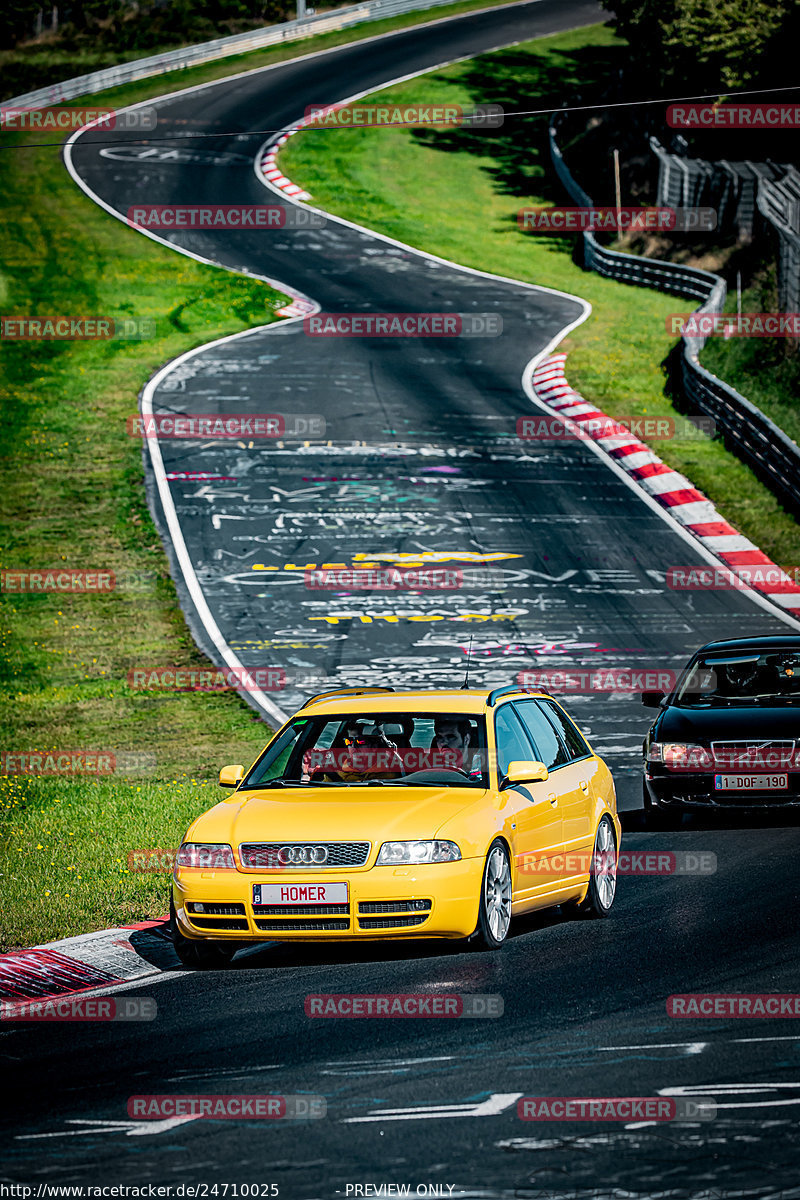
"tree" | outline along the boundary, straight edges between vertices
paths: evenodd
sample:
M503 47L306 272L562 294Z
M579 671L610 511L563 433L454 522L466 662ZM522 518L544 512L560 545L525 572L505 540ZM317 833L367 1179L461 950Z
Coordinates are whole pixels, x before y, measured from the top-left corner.
M797 37L800 32L800 0L603 0L604 7L614 14L616 29L632 46L631 76L639 82L644 94L683 95L719 93L758 87L778 87L796 84Z

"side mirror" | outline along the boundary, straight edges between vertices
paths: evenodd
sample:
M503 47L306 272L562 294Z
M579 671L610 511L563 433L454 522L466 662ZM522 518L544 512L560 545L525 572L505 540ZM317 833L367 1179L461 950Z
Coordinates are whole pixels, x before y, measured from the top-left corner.
M549 776L548 768L541 761L523 760L514 760L509 765L505 778L500 786L505 787L536 782L545 782Z
M224 787L235 788L239 786L244 776L244 766L240 764L235 765L229 765L222 768L219 773L219 786Z
M647 708L659 708L665 697L664 693L657 691L644 691L641 695L642 705Z

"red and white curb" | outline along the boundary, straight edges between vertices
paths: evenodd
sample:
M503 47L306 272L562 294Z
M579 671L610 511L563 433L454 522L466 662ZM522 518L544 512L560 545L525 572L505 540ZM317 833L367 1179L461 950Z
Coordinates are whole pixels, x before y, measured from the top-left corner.
M311 198L309 194L285 176L277 166L276 158L281 148L295 132L304 126L311 123L311 118L306 118L294 128L284 133L274 142L269 145L258 163L258 169L261 175L275 187L294 199L306 201Z
M107 988L161 974L174 961L171 945L165 936L167 917L160 920L143 921L133 925L99 931L0 955L0 1000L10 1003L50 999L101 988ZM137 944L132 944L131 937L138 932Z
M267 145L257 163L257 172L274 187L293 199L301 201L311 200L311 195L284 175L277 165L277 157L281 149L292 136L323 118L330 113L346 107L348 102L345 101L320 109L298 121L296 125L286 130L276 139Z
M596 433L591 428L585 433L622 469L708 551L713 554L747 587L759 592L792 616L800 616L800 587L749 540L742 535L720 515L705 495L692 486L690 481L667 465L625 427L587 401L571 387L565 376L565 352L547 356L533 371L533 387L538 398L562 418L579 426L586 422L597 422L602 432Z

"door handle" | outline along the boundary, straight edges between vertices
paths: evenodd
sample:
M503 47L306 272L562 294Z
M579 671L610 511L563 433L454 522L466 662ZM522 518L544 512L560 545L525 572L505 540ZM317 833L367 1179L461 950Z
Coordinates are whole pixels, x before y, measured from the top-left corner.
M582 790L587 794L589 787L588 781L582 780L584 781L580 781L580 786Z

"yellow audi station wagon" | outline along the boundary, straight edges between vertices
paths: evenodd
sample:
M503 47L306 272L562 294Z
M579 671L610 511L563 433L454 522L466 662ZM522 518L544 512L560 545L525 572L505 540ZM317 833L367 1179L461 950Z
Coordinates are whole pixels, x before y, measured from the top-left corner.
M259 942L420 938L468 939L478 948L497 949L507 937L512 917L553 905L568 905L589 917L605 917L613 905L621 831L612 774L554 698L507 687L490 691L395 691L390 688L345 688L309 699L274 736L249 771L240 765L224 767L218 781L233 793L193 822L178 853L173 877L171 911L173 944L183 965L196 968L223 967L242 946Z

